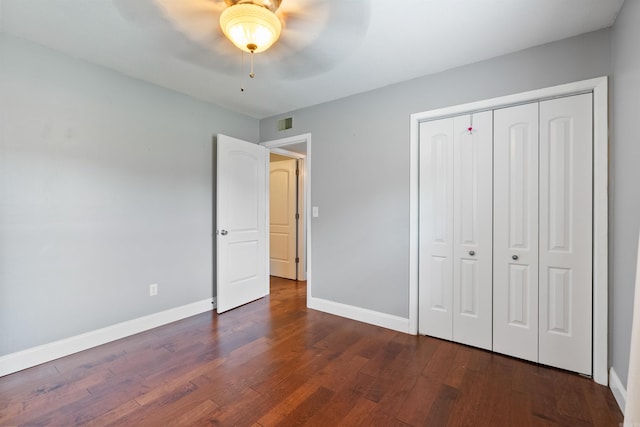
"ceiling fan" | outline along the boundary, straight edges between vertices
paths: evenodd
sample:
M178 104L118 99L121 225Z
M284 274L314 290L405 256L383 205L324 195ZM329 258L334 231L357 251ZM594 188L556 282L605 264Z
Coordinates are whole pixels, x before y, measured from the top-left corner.
M237 73L241 55L240 51L259 54L261 73L272 78L299 79L310 77L327 71L344 59L357 47L367 31L369 20L370 0L115 0L114 2L123 16L145 31L150 31L155 39L171 54L191 63L223 73ZM248 19L253 26L242 28L237 23Z

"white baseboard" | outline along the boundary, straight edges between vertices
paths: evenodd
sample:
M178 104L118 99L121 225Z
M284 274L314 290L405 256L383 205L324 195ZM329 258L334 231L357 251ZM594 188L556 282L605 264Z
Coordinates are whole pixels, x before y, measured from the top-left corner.
M94 347L160 326L211 310L215 307L211 298L193 303L134 319L57 341L13 353L0 357L0 377Z
M613 367L610 368L609 382L609 386L616 401L618 405L623 413L625 412L626 400L626 390L624 386L615 371Z
M335 302L310 296L307 300L307 305L309 308L343 317L386 328L406 333L409 333L409 319L387 314L358 307Z

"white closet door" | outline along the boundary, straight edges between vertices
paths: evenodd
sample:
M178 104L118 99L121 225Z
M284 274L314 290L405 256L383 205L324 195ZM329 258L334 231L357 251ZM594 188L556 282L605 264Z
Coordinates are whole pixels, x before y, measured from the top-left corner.
M420 252L419 261L419 333L450 340L452 339L452 273L453 239L453 118L425 122L420 125L420 171L419 182L420 186L419 241Z
M494 111L494 232L493 347L494 351L533 361L538 360L538 102Z
M540 363L590 375L592 366L592 169L592 94L584 94L540 103L540 211L539 248L539 300L540 304L539 357Z
M453 174L454 178L453 229L454 236L453 265L453 341L487 349L492 349L492 186L493 134L492 111L487 111L470 115L456 117L453 124L454 132ZM472 133L468 130L472 121Z

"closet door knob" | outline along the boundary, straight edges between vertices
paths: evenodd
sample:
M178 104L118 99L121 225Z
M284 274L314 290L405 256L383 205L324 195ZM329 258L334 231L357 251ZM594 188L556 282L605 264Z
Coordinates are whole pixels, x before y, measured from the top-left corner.
M514 260L518 260L519 259L518 255L513 255L512 258Z
M469 255L472 256L476 255L475 254L475 251L471 250L470 252L469 250Z
M228 234L228 231L223 229L223 230L220 231L220 233L223 237L224 236Z

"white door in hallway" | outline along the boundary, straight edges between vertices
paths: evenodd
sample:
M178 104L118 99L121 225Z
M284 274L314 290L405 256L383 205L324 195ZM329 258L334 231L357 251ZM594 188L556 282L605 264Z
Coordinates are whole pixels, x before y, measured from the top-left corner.
M268 260L267 198L268 190L268 151L262 146L219 134L217 140L216 240L217 258L217 311L221 313L265 296L269 293Z
M296 279L296 240L297 236L296 227L297 180L296 176L297 163L295 159L270 161L270 216L270 234L269 238L270 244L270 275L291 279Z

